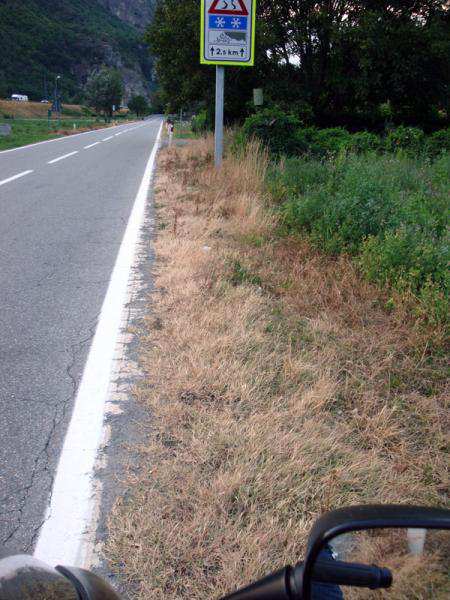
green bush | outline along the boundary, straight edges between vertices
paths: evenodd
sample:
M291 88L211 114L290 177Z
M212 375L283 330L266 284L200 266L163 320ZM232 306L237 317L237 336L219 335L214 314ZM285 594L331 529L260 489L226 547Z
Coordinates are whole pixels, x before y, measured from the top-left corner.
M296 139L295 147L296 151L295 154L300 155L309 154L313 154L313 149L315 142L317 131L317 129L313 127L306 128L298 128L295 132L295 141Z
M446 236L440 237L436 236L431 228L403 224L398 229L380 233L376 236L368 238L363 244L359 263L370 280L385 284L394 282L397 288L405 287L410 291L417 293L428 283L436 284L441 288L448 288L449 280L447 265L450 259L449 240Z
M325 184L328 180L331 163L322 161L317 159L304 160L300 160L296 158L287 158L280 164L275 164L269 169L267 179L267 185L273 199L278 203L299 194L304 194L311 189L315 189Z
M436 132L429 136L427 142L427 150L431 156L437 156L444 152L450 152L450 127Z
M253 137L260 139L269 149L272 153L279 156L283 155L288 157L306 155L321 158L325 158L336 155L343 151L353 153L362 154L370 152L387 152L391 153L401 151L410 156L419 156L427 153L434 158L444 151L450 151L450 129L439 131L427 137L421 129L412 127L402 126L389 130L386 136L382 138L377 134L366 131L357 132L352 134L344 128L340 127L323 129L312 127L302 127L300 121L296 116L284 112L277 108L268 108L249 117L235 136L234 145L235 150L245 148L247 142Z
M210 124L208 118L208 114L206 110L201 110L199 114L193 117L191 126L194 133L198 134L202 134L207 132L210 128Z
M350 253L355 257L368 279L404 291L412 292L435 315L443 315L448 302L449 275L448 198L450 187L448 175L450 171L450 154L446 153L432 162L400 155L341 154L337 157L321 161L304 157L285 161L278 170L274 168L269 171L268 186L280 207L281 219L286 229L293 233L302 231L308 233L314 244L331 254Z
M417 155L424 151L425 147L425 134L421 129L413 127L401 126L389 131L385 141L386 150L393 152L401 150L411 155Z
M351 143L351 135L345 128L329 128L327 129L320 129L316 130L312 144L312 153L318 156L325 156L338 154L341 151L350 147Z
M267 108L247 118L242 128L242 140L246 142L255 137L261 140L269 149L274 154L292 156L304 151L302 143L297 134L301 124L298 118L275 108Z
M348 149L357 153L363 153L377 151L381 150L382 144L380 137L378 135L365 131L361 131L363 132L358 132L352 135L349 143L347 147Z
M448 264L450 260L450 241L449 236L437 237L432 230L403 225L396 230L384 232L375 237L368 238L363 245L361 255L358 262L366 276L370 281L383 285L389 285L401 292L412 293L418 298L427 315L428 319L434 322L445 322L448 318L450 306L449 299L449 275Z

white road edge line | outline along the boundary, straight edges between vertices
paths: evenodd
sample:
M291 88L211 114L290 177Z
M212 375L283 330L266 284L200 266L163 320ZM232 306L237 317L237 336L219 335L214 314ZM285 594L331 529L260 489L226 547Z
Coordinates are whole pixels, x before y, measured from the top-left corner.
M95 143L85 146L84 149L88 149L93 147L101 143L102 142L95 142Z
M105 142L109 140L113 139L114 136L110 136L105 138L101 141L104 142Z
M95 531L95 504L93 479L98 451L104 434L104 411L113 368L113 360L123 315L128 298L128 285L144 218L147 199L162 131L162 122L157 137L146 167L129 219L112 274L76 398L71 419L56 472L51 498L35 549L34 556L54 567L59 564L84 567L91 553L93 541L88 533Z
M8 183L18 179L34 172L33 170L28 170L23 172L22 172L6 179L1 181L0 182L0 186L1 186Z
M78 153L78 151L73 151L73 152L63 155L52 160L47 163L48 164L53 164L65 159Z

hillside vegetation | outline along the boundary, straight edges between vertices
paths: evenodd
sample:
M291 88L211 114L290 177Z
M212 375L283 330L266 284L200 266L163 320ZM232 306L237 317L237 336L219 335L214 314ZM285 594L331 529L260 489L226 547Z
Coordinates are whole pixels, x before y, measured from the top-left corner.
M14 92L28 94L31 99L40 100L44 93L44 76L48 82L48 91L51 95L55 74L62 74L61 85L65 100L78 100L81 96L81 84L94 66L104 63L150 73L150 64L147 51L140 45L140 35L136 30L113 15L95 1L89 0L60 0L56 3L50 0L10 0L0 4L0 39L8 41L2 44L0 64L0 97L7 97Z

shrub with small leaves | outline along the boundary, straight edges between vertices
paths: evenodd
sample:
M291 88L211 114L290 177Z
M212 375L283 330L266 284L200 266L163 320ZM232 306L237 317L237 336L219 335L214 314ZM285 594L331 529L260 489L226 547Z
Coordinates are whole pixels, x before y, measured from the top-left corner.
M425 147L425 134L421 129L412 127L400 126L389 131L385 141L386 150L391 151L396 151L401 150L412 155L416 155L424 151Z
M382 144L380 137L376 134L365 131L361 131L363 132L358 132L352 135L348 147L349 150L359 153L372 152L381 150Z
M298 154L304 151L302 140L298 138L297 133L300 128L301 124L298 118L290 114L284 112L276 108L267 108L247 118L242 128L243 139L248 142L251 138L255 137L262 141L269 149L273 154L290 156Z
M450 152L450 128L437 131L428 137L427 142L427 150L431 156L437 156L445 152Z
M448 208L450 153L444 153L435 160L388 154L340 154L336 157L320 161L305 157L285 161L280 169L269 171L269 189L275 193L281 216L281 221L288 232L306 232L315 245L331 254L348 253L353 255L368 279L382 285L388 285L402 292L414 294L434 318L444 320L445 308L448 304L449 283L450 240L448 234Z

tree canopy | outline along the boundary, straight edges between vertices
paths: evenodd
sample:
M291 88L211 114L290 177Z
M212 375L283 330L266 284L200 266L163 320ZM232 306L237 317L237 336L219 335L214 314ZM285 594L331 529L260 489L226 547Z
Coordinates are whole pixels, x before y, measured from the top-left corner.
M295 114L304 120L324 125L347 125L353 127L381 127L387 117L395 122L433 127L448 114L450 90L450 10L439 0L364 0L357 2L349 0L259 0L257 22L257 59L255 69L227 68L227 114L233 119L244 117L248 113L252 87L263 87L267 101ZM211 107L214 91L214 68L199 65L200 25L200 2L196 0L159 0L152 25L147 30L146 39L156 60L162 98L172 110L198 103Z
M136 95L131 98L128 103L128 107L131 112L136 114L139 117L148 114L150 109L147 99L141 95Z
M104 67L98 71L93 72L89 78L86 87L86 94L89 105L99 112L103 112L107 116L111 117L113 112L113 106L119 107L123 96L124 88L122 78L120 74L117 70Z

